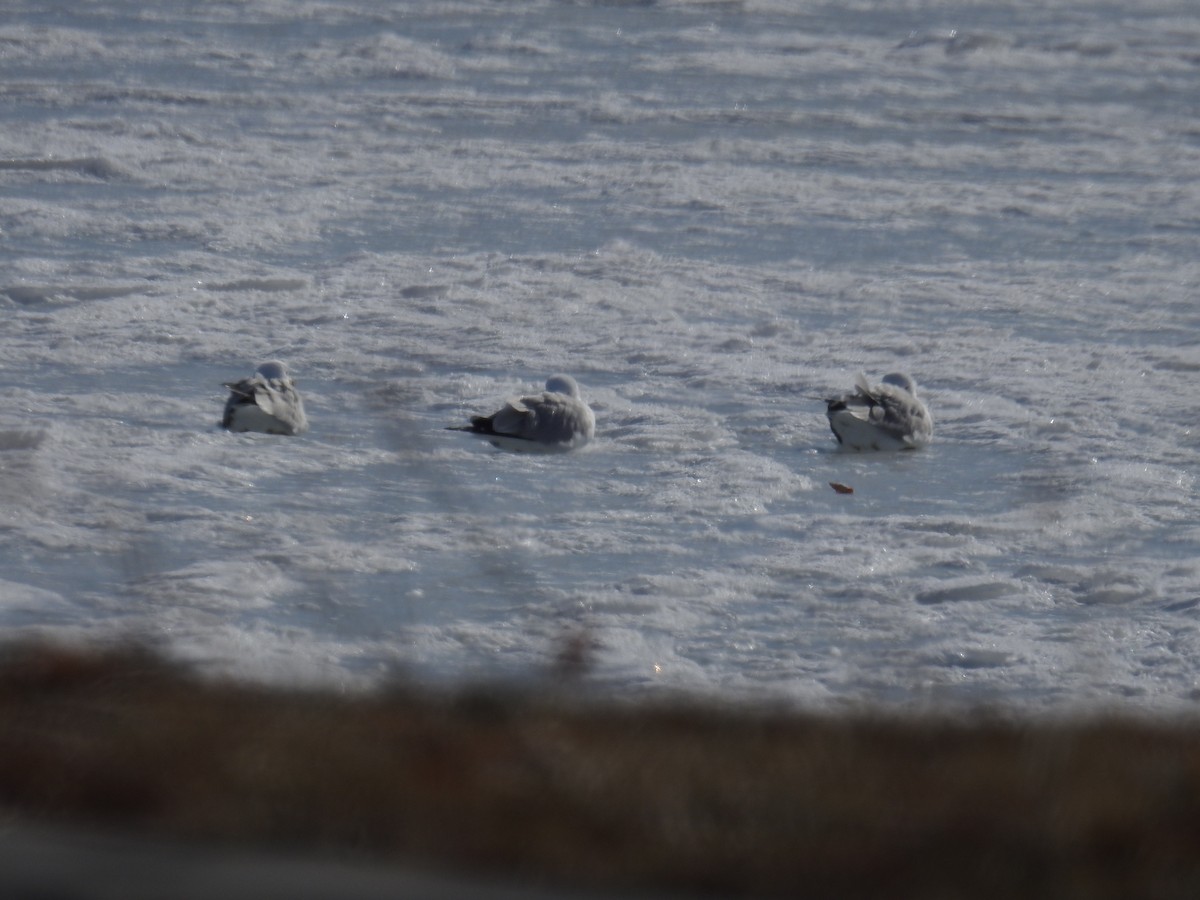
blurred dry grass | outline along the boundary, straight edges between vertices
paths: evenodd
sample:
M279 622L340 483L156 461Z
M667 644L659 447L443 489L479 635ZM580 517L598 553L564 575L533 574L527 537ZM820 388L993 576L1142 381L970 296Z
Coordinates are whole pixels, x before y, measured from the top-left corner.
M381 859L555 883L750 896L1089 898L1200 896L1200 726L1097 719L1062 724L802 715L661 703L623 704L497 691L432 694L400 687L362 697L201 681L141 650L90 650L24 645L8 648L0 662L0 809L22 821L114 824L154 833Z

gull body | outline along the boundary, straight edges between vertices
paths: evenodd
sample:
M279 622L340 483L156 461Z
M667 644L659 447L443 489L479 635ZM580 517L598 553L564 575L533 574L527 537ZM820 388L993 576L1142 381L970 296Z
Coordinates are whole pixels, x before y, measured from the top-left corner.
M555 453L577 449L587 444L594 436L595 421L593 412L582 399L579 386L570 375L555 375L548 380L544 391L508 401L503 408L488 416L473 416L468 426L451 426L449 430L468 432L487 441L497 448L518 452Z
M915 381L905 373L890 373L879 385L871 386L864 373L857 375L855 391L827 400L827 416L834 435L844 448L862 451L883 451L915 449L926 446L931 441L933 424L928 408L917 396Z
M231 392L227 400L222 421L222 427L235 432L250 431L283 435L297 435L307 430L308 424L303 402L284 364L278 361L269 361L259 366L253 375L240 381L224 383Z

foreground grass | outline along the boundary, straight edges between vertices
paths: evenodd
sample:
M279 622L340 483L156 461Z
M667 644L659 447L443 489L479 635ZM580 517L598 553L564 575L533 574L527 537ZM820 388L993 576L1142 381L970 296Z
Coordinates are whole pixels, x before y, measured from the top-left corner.
M751 896L925 897L1200 897L1200 727L1108 719L1056 725L739 712L725 707L577 703L529 694L472 692L434 695L401 689L354 697L202 681L139 650L98 651L22 645L0 655L0 810L26 820L113 824L154 833L371 858L569 885L652 888Z

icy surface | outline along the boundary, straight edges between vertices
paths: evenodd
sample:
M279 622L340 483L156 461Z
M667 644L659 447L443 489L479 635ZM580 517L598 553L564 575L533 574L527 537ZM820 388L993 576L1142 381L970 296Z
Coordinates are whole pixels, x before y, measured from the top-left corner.
M868 703L900 708L986 703L1033 711L1111 707L1168 712L1192 710L1200 693L1200 521L1194 388L1200 368L1200 23L1189 0L1110 4L1042 0L867 2L404 2L261 0L180 5L101 0L76 7L15 0L0 23L0 543L0 624L6 634L139 635L217 674L355 686L400 670L425 680L539 677L571 645L592 646L590 680L625 695L663 687L832 708ZM507 456L445 429L563 371L574 374L597 415L596 441L568 457ZM837 453L820 398L849 388L856 372L910 371L938 423L933 446L914 454ZM226 381L273 357L288 362L306 399L312 431L300 438L226 434L218 428Z

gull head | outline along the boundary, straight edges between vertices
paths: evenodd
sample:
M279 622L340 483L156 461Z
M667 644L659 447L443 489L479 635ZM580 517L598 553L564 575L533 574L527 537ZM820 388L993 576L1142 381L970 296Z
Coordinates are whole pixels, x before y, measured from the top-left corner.
M271 380L286 380L288 377L287 367L280 361L276 360L272 360L259 365L256 371L266 379Z
M573 377L559 374L553 376L547 380L545 387L547 391L565 395L577 399L581 397L579 386Z
M889 385L900 388L915 397L917 393L915 381L909 375L902 373L889 373L883 377L882 382Z

